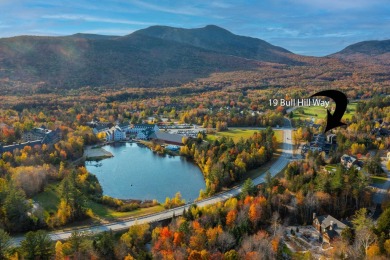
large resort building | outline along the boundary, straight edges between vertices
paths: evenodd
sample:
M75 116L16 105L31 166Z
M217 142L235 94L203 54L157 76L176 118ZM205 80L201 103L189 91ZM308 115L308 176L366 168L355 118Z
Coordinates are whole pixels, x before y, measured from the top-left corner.
M49 144L53 144L59 141L60 137L60 131L61 130L57 129L53 131L48 129L43 126L42 127L38 127L34 128L30 131L23 133L23 137L22 137L24 142L30 142L39 140L43 143Z
M59 129L54 130L50 130L42 126L43 127L38 127L34 128L30 131L25 132L22 137L23 141L23 142L19 143L15 143L11 145L8 145L4 146L0 143L0 154L4 153L5 152L12 152L16 149L20 150L27 146L33 147L40 146L44 144L48 145L52 145L60 141L61 137L61 133Z
M129 127L128 132L133 135L135 135L137 139L145 140L149 139L152 134L158 132L159 132L159 127L155 124L135 124L130 128Z
M152 124L135 124L131 125L127 123L118 124L109 128L107 124L96 123L93 129L94 134L96 134L104 132L106 141L120 141L125 140L130 137L142 140L146 140L150 139L151 135L159 131L158 125Z

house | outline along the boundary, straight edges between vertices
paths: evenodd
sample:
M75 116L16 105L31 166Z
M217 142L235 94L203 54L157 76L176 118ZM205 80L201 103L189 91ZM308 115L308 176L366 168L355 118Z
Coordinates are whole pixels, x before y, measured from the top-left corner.
M354 157L346 154L345 154L341 157L340 161L342 165L348 169L350 169L353 165L357 165L357 158Z
M183 141L183 136L178 134L172 134L164 132L158 131L150 135L150 139L168 144L177 145L183 145L182 139Z
M341 237L341 233L344 229L348 227L348 225L338 220L332 216L330 215L316 216L316 213L313 213L313 225L316 230L320 233L320 239L321 239L326 242L330 243L334 240L340 237Z
M331 150L335 150L337 145L336 137L338 137L334 134L331 134L327 136L323 134L314 134L310 142L302 147L301 153L303 154L309 151L309 150L313 152L317 151L320 152L324 151L327 155Z

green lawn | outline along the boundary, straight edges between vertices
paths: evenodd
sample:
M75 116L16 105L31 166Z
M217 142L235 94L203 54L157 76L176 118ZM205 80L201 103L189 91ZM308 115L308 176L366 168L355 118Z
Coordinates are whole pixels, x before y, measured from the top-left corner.
M283 140L283 131L281 130L274 130L274 132L278 142L281 143Z
M227 131L219 132L215 134L208 134L206 138L207 141L213 141L223 136L232 138L234 142L238 142L241 138L246 139L250 138L255 132L259 132L261 130L241 129L231 128ZM274 130L276 138L277 138L278 142L281 142L283 138L283 131L279 130Z
M309 106L311 107L306 107L298 108L297 110L293 111L293 119L300 119L305 120L310 119L313 117L316 119L325 119L327 115L326 108L319 106ZM348 104L347 109L342 119L342 120L351 119L353 114L356 112L357 101L352 103ZM305 113L298 112L302 109Z
M112 220L120 218L138 217L143 215L155 213L164 210L163 206L159 205L148 208L143 208L129 212L119 212L112 209L104 205L95 202L91 200L87 200L87 207L91 209L96 217L101 219ZM57 212L57 207L60 201L58 194L59 183L53 183L48 185L47 185L44 191L33 197L33 200L37 202L47 211L53 213Z
M155 206L147 208L142 208L129 212L119 212L100 204L93 201L89 201L88 203L88 207L92 209L93 213L98 217L108 220L114 220L119 218L123 218L138 217L144 215L155 213L159 212L164 210L164 207L160 205Z
M355 113L356 112L357 102L352 103L348 104L347 109L347 110L344 115L342 119L348 119L350 120Z
M43 208L49 212L53 212L53 213L57 211L57 207L60 201L57 191L59 186L59 183L53 183L46 186L44 191L40 193L33 197L33 200L38 202Z

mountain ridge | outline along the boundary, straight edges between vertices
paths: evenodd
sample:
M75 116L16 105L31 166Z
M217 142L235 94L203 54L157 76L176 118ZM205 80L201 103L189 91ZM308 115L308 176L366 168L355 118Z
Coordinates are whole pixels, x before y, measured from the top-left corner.
M212 73L218 72L256 69L261 62L277 62L296 65L298 62L288 56L289 51L281 52L280 48L266 43L268 49L263 54L253 58L245 52L245 48L240 45L234 46L227 44L227 49L221 52L213 45L208 48L191 44L185 41L175 41L147 33L137 31L131 34L119 37L88 34L76 34L68 36L53 37L41 36L23 36L0 39L0 77L23 82L40 82L61 88L76 88L84 86L125 86L172 85L190 81L202 77L206 77ZM209 35L217 36L224 42L240 41L241 37L213 25L200 29L202 35L194 34L202 41ZM152 30L162 30L161 27L152 27ZM259 44L260 40L255 40L255 44ZM195 29L188 29L193 34ZM176 29L182 33L181 29Z
M329 58L351 61L361 60L361 54L357 54L356 49L363 48L358 44L351 47L354 52L346 50L321 58L297 55L281 47L275 46L263 40L246 36L236 35L225 29L214 25L208 25L200 28L190 29L162 26L152 26L124 36L115 36L79 33L67 36L20 36L0 39L0 80L19 82L42 83L49 87L64 88L77 88L86 86L125 87L171 86L206 77L216 72L249 71L257 71L264 64L272 63L290 66L316 66L321 63L329 62ZM378 62L383 63L389 53L387 48L382 51L376 51L379 55ZM382 44L377 44L373 47L367 47L365 42L364 48L381 48Z

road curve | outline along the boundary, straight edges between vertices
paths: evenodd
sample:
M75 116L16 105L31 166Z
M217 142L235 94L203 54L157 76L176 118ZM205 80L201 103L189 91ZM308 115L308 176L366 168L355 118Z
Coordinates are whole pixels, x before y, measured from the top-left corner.
M150 223L168 219L174 215L177 216L182 215L184 209L188 209L195 202L191 202L183 206L168 210L136 218L92 226L84 228L76 228L66 231L54 231L49 233L50 238L55 241L68 239L73 231L76 231L90 233L98 233L111 230L114 231L119 231L126 230L131 226L135 224ZM292 137L292 127L286 128L278 128L277 130L284 130L284 138L282 148L282 153L278 159L273 163L268 171L274 176L282 170L287 165L293 154ZM217 203L218 202L224 201L231 197L238 195L241 191L242 185L233 188L225 192L219 193L209 198L199 201L195 203L201 207ZM256 185L264 182L265 172L262 175L254 179L253 182ZM18 245L24 239L23 235L19 237L14 237L12 241L14 245Z

